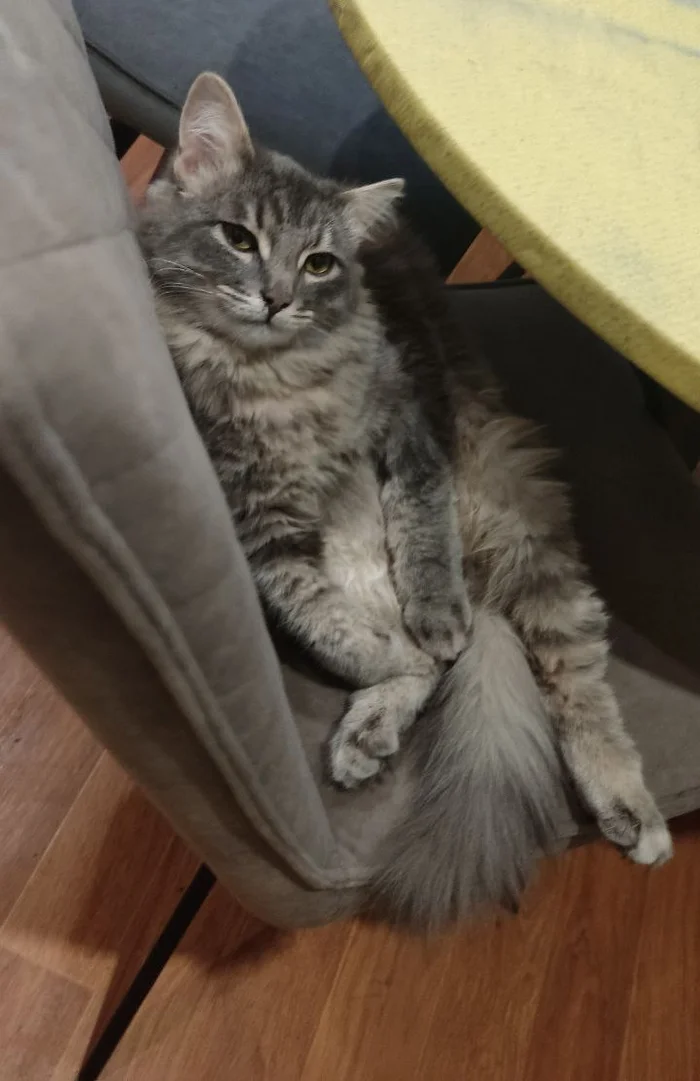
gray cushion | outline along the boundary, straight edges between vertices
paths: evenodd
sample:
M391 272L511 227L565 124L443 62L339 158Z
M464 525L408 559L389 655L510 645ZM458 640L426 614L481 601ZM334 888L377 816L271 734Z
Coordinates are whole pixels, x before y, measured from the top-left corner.
M190 417L158 326L144 268L130 228L130 211L110 145L107 123L67 4L37 0L10 11L12 46L0 73L0 142L11 149L0 160L0 459L53 533L92 578L143 649L179 707L170 719L174 732L184 726L196 740L259 838L296 879L318 889L349 885L364 873L337 841L308 768L277 663L223 497ZM86 718L120 755L140 761L139 776L149 788L161 794L163 769L182 779L165 794L165 807L176 825L208 854L210 823L189 803L180 742L160 728L158 758L148 713L119 727L99 710ZM63 628L74 617L69 605L54 611L56 640L48 646L60 653L70 636ZM95 670L107 688L123 677L109 668L109 650L94 656ZM220 845L212 856L216 871L231 880ZM80 705L70 678L71 656L62 653L68 691ZM132 747L143 725L143 756ZM1 569L13 581L11 561ZM13 529L7 514L2 529Z

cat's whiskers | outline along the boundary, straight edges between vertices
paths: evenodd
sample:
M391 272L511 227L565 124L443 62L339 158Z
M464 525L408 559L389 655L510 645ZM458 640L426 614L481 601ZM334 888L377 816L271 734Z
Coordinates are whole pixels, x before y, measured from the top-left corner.
M227 285L220 284L216 288L216 293L254 307L251 301L251 297L246 293Z
M215 291L211 289L207 289L182 283L172 282L158 283L159 292L165 295L202 295L211 298L215 295Z
M307 324L315 322L315 317L313 312L305 311L288 312L287 318L290 322L297 325L300 324Z
M158 257L153 260L154 263L158 264L164 268L162 273L167 273L169 267L180 272L187 273L200 278L206 281L206 277L203 273L176 261L162 257ZM160 273L157 268L156 272Z

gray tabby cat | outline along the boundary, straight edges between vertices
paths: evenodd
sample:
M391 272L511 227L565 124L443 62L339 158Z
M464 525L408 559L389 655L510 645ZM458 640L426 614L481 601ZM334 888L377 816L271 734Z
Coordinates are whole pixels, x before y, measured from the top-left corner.
M672 854L668 830L643 781L641 764L606 680L606 615L578 560L565 496L559 484L540 475L546 458L527 423L504 413L494 392L483 387L449 322L441 283L425 251L398 224L395 209L404 185L398 179L348 190L309 174L293 161L253 145L233 94L221 78L201 75L185 103L171 176L151 186L140 232L164 328L189 404L221 482L266 612L326 668L356 688L327 749L334 782L350 790L377 775L421 712L421 781L409 819L389 838L375 886L397 914L431 927L484 903L517 897L536 850L550 843L562 760L604 834L639 863L656 864Z

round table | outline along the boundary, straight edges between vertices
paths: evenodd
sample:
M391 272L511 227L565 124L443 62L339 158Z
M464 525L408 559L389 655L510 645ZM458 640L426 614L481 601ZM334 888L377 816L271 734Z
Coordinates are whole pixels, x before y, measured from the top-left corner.
M500 238L515 258L571 311L636 364L695 408L700 409L700 0L330 0L340 28L367 76L415 146L464 206Z

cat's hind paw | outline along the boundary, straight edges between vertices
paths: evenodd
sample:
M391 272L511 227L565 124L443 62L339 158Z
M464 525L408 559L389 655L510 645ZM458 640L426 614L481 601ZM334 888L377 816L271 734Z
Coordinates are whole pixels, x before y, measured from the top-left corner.
M345 790L355 789L378 775L382 768L382 761L370 755L360 746L352 740L334 738L331 742L329 753L329 763L331 779L339 787Z
M658 810L650 794L640 786L637 800L633 800L628 797L624 802L619 799L606 809L605 813L598 816L598 824L604 836L623 851L632 861L640 865L659 866L669 860L673 854L673 842L664 818Z
M641 865L658 866L668 861L673 854L673 845L671 834L662 818L660 821L651 825L641 827L637 842L627 853L631 860Z

